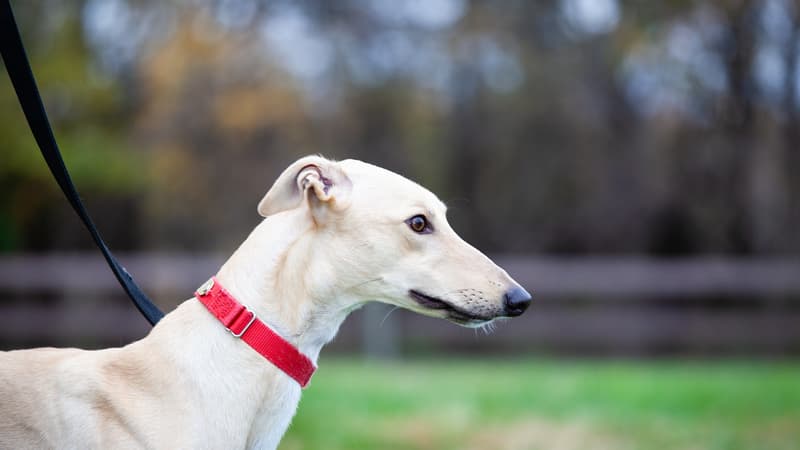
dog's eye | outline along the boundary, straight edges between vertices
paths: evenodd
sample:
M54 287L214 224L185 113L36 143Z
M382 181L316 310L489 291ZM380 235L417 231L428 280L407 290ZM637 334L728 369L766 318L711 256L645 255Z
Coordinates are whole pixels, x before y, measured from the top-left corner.
M416 233L425 234L429 233L433 231L427 219L424 215L416 215L406 220L406 222L411 229Z

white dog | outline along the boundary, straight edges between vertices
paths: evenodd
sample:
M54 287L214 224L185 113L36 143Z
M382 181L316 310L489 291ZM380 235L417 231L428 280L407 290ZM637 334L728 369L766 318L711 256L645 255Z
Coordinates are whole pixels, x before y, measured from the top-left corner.
M257 210L265 218L209 282L156 325L147 337L124 347L94 351L49 348L0 352L0 449L52 448L57 449L205 449L276 448L299 403L301 388L314 369L321 348L333 338L347 314L370 300L380 301L475 328L498 318L521 315L530 303L530 295L484 255L458 237L445 219L445 206L432 193L395 173L355 160L336 162L315 156L300 159L285 170L260 203Z

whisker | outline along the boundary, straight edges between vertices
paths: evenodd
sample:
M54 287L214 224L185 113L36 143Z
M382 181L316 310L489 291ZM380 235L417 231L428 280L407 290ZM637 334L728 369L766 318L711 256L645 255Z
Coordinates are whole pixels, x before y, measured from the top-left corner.
M373 279L372 279L364 281L365 282L358 283L347 288L349 291L349 289L353 289L364 285L369 283L377 281L380 281L384 278L380 277L378 277Z
M399 306L395 306L390 310L389 310L379 324L379 327L383 327L382 326L392 312L393 312L399 308L400 308Z
M485 323L479 327L484 333L486 335L488 335L495 331L496 327L496 324L492 321Z
M453 290L452 290L444 292L439 296L444 297L445 297L453 293L458 293L464 289L455 289Z

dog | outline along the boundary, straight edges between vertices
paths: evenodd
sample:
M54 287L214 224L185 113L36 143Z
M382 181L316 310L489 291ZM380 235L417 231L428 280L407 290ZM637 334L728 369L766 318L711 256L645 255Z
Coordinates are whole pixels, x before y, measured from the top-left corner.
M481 327L497 319L521 315L531 303L531 296L503 270L453 232L445 217L446 207L434 194L396 173L356 160L332 161L316 155L298 159L282 173L257 207L264 218L209 282L160 321L145 338L123 347L92 351L46 348L0 352L0 449L52 448L57 449L196 449L276 449L296 410L304 383L315 367L321 348L334 337L347 315L368 301L379 301L470 327ZM269 352L274 344L291 354L287 369L281 355L270 360L246 340L257 323L272 339L264 352ZM222 300L243 304L228 325L216 317ZM292 363L308 370L298 375Z

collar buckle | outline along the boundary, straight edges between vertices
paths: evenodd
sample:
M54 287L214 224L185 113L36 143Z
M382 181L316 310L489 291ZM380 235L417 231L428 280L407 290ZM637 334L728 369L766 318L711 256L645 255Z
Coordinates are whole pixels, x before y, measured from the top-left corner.
M244 334L250 327L255 321L257 317L253 311L245 307L245 313L249 313L251 316L249 320L246 324L241 330L241 331L237 333L231 328L226 328L233 336L237 338L241 338Z

